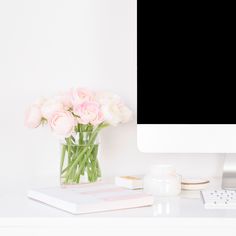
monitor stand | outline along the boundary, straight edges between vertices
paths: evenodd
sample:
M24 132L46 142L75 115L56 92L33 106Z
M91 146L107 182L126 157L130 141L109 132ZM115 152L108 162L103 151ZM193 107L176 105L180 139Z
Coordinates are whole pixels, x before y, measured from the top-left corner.
M223 168L222 185L222 189L235 190L236 190L236 159L235 155L234 157L227 156L227 158L225 154L224 166Z

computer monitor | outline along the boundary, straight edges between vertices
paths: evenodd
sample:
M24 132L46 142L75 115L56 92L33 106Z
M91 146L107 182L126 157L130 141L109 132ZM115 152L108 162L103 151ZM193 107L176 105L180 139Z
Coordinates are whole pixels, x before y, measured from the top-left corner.
M206 17L195 19L175 12L169 8L163 8L157 13L156 8L152 8L144 1L138 1L138 124L137 141L139 150L143 152L152 153L236 153L236 103L235 86L232 80L235 76L234 64L230 56L232 42L226 25L222 29L217 23L211 22L211 28L207 27L210 20ZM225 188L236 188L236 171L233 158L230 165L225 166L225 170L223 183Z

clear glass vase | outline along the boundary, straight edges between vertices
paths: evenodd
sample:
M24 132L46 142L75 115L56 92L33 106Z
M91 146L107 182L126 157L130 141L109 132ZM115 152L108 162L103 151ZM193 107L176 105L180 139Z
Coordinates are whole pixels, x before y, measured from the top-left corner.
M87 183L94 182L98 181L101 177L101 172L98 159L99 143L98 133L94 132L78 132L70 137L63 140L60 145L61 147L61 151L60 174L60 181L61 185L74 184Z

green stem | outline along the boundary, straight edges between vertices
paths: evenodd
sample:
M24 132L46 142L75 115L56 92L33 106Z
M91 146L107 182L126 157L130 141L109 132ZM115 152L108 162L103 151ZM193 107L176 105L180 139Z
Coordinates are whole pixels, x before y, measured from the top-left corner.
M79 177L83 172L86 167L85 163L86 164L88 160L88 159L92 152L94 148L94 145L91 145L91 148L89 149L88 150L89 146L88 147L87 146L85 150L87 151L86 155L84 157L83 161L82 161L80 166L79 167L78 174L77 172L77 177ZM95 137L96 139L96 136Z
M70 164L71 161L71 138L67 138L66 141L67 139L68 147L68 160Z
M94 141L96 137L98 132L99 132L99 129L95 130L91 136L91 137L88 143L81 152L71 166L68 171L66 175L66 182L67 182L71 173L73 169L73 167L74 167L79 163L81 156L82 158L84 154L85 154L87 150ZM80 175L81 170L87 159L88 158L84 158L84 159L81 163L81 165L78 171L77 177L79 175ZM92 148L88 151L88 154L86 156L86 157L91 154Z
M60 168L60 172L62 175L62 171L64 163L65 156L66 150L66 145L63 144L62 147L63 145L62 150L61 157Z
M98 126L94 129L94 127L89 125L87 126L81 125L77 127L80 131L84 130L85 131L92 131L90 135L84 139L83 135L85 134L81 133L80 134L79 141L76 148L73 149L73 153L71 156L71 139L69 138L67 139L68 143L68 159L71 159L70 160L67 167L63 170L61 168L61 175L64 174L63 178L64 178L66 184L70 181L74 181L79 182L81 174L86 170L89 178L89 181L93 182L97 180L97 178L101 176L100 168L98 162L97 157L98 145L94 144L94 143L96 139L97 135L101 129L109 125L103 123Z

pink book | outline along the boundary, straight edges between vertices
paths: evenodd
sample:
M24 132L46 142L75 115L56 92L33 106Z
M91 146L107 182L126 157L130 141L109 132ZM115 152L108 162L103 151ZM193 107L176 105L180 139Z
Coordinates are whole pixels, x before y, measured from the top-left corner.
M152 205L154 200L152 196L144 193L140 190L130 190L111 184L97 183L92 184L83 184L78 186L58 187L53 187L30 190L28 193L28 197L41 202L65 211L69 212L73 214L79 214L95 212L123 209L133 208L147 206Z

